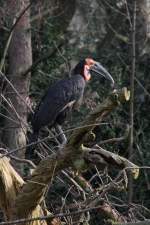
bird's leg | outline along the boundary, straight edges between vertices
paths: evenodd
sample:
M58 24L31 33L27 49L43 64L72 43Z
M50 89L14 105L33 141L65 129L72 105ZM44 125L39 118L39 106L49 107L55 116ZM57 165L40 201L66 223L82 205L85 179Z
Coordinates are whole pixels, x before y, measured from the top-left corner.
M61 146L63 146L67 143L67 139L60 125L59 124L55 124L54 128L55 126L55 130L58 136L57 137L59 141L61 144Z

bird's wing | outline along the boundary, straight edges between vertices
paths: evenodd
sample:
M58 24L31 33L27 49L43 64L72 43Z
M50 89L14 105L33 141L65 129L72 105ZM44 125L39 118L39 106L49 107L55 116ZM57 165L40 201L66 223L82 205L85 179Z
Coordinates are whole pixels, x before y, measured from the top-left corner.
M69 108L73 108L71 107L75 104L76 100L71 100L73 101L69 101L60 111L61 112L65 110L65 109L69 107Z
M69 79L65 79L58 82L50 87L45 95L42 99L33 116L31 123L34 130L38 130L43 126L48 125L53 126L58 115L66 108L74 104L83 94L85 83L84 79L79 75L76 75Z
M76 103L73 104L73 109L77 111L79 111L79 109L82 103L83 99L83 93L78 100L74 102Z

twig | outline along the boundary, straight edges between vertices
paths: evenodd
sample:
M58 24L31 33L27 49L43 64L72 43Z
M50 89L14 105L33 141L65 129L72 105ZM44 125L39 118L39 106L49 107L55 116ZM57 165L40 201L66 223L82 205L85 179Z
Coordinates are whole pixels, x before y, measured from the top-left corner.
M50 138L48 137L46 137L38 141L34 142L32 142L32 143L19 148L14 149L9 151L1 156L0 157L1 158L6 157L4 156L9 156L14 153L27 147L33 146L37 144L41 143Z
M32 218L28 219L20 219L12 221L2 222L1 221L0 225L8 225L21 224L34 221L38 221L38 220L40 221L50 219L57 218L68 217L66 216L76 215L86 212L98 209L101 207L99 206L95 207L93 207L87 208L73 212L67 213L63 213L52 215L45 216Z
M131 18L128 5L127 0L125 0L125 4L127 13L128 21L129 19L130 28L132 28L132 25Z
M147 96L150 97L150 92L148 92L148 91L142 84L139 79L135 76L134 78L137 83L142 89ZM116 56L118 57L121 62L126 68L127 71L130 72L130 70L127 64L121 56L117 54Z
M142 165L144 165L144 159L143 152L141 150L139 145L137 143L136 145L137 149L142 162ZM150 186L149 177L146 170L142 171L144 172L145 179L147 186L147 190L150 190Z
M137 83L143 90L146 95L150 98L150 93L148 91L142 84L138 79L136 76L134 78Z
M26 163L30 165L31 167L35 169L36 167L36 165L30 160L25 159L21 159L12 155L8 156L12 159L21 163ZM5 154L9 152L5 149L4 148L0 148L0 152L1 154L5 153Z
M128 125L125 133L124 136L116 138L113 138L101 141L98 145L107 144L116 142L120 142L127 139L129 134L130 129Z
M63 170L62 172L75 186L83 193L84 201L85 199L85 192L83 188L82 189L81 185L78 185L80 184L76 182L76 180L71 177L67 172Z
M9 157L14 160L18 162L23 163L30 164L28 165L35 169L36 167L36 165L30 160L25 159L21 159L12 155L9 156Z
M9 80L6 76L6 75L3 74L1 70L0 72L0 76L2 76L7 82L18 96L25 104L32 113L33 113L33 110L32 109L22 97L19 93L14 86Z
M136 21L136 0L134 0L133 3L133 13L132 30L132 66L132 70L130 80L131 97L130 100L130 131L129 148L129 155L128 153L129 160L132 156L133 152L134 132L133 134L134 130L134 81L136 66L136 51L135 47L136 43L135 44ZM132 177L129 173L129 185L128 200L130 204L132 202L133 192L133 182Z
M66 58L61 52L59 48L59 45L58 47L55 41L53 43L59 54L61 56L65 63L68 71L69 77L71 76L71 70L70 65L67 59Z
M52 139L56 138L61 134L56 134L58 135L54 135L51 137L48 136L35 142L33 142L27 145L14 149L9 150L9 152L1 156L0 157L1 158L5 157L3 156L8 156L27 147L33 146L38 144L42 143L48 139ZM97 126L101 124L103 124L103 123L99 122L101 123L93 123L81 126L80 126L73 128L68 129L63 133L66 133L81 129L86 127L90 127ZM104 123L104 125L105 124L107 123ZM17 124L19 124L18 122Z

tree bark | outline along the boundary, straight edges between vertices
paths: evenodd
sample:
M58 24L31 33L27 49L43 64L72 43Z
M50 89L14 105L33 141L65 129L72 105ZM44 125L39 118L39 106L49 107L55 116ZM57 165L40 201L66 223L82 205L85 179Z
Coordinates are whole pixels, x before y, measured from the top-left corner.
M14 30L9 50L9 78L12 83L23 99L26 100L28 94L30 78L30 73L23 77L20 74L32 65L32 60L31 35L30 26L30 22L29 18L30 14L29 9L21 18ZM11 120L7 119L5 122L6 131L4 135L4 139L6 146L10 149L16 148L18 147L25 146L26 142L26 136L25 138L26 132L27 110L27 106L20 98L12 89L8 84L6 93L6 97L9 103L7 106L9 113L7 111L7 115L9 118L11 114ZM9 0L7 6L10 10L10 18L13 25L14 20L18 17L25 7L29 4L29 0L17 0L13 1ZM17 153L17 157L24 157L23 151Z

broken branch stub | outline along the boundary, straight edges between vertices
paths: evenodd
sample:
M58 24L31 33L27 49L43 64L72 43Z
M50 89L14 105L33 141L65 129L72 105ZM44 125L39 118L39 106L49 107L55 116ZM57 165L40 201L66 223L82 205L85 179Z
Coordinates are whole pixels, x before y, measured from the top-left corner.
M137 179L139 175L139 167L127 159L112 152L107 151L99 146L97 144L94 149L91 149L83 146L82 148L84 152L84 158L88 160L89 159L91 159L92 163L95 164L100 164L98 163L105 165L103 166L110 165L115 166L115 167L126 170L131 171L132 175L134 179Z
M83 143L83 137L85 137L87 133L88 133L94 129L97 125L96 124L102 120L104 116L105 116L112 112L120 103L124 103L130 99L130 91L128 91L126 87L125 87L120 90L115 90L100 104L96 107L96 109L89 113L89 114L82 123L80 128L75 130L71 136L69 142L69 144L77 147L78 149Z

